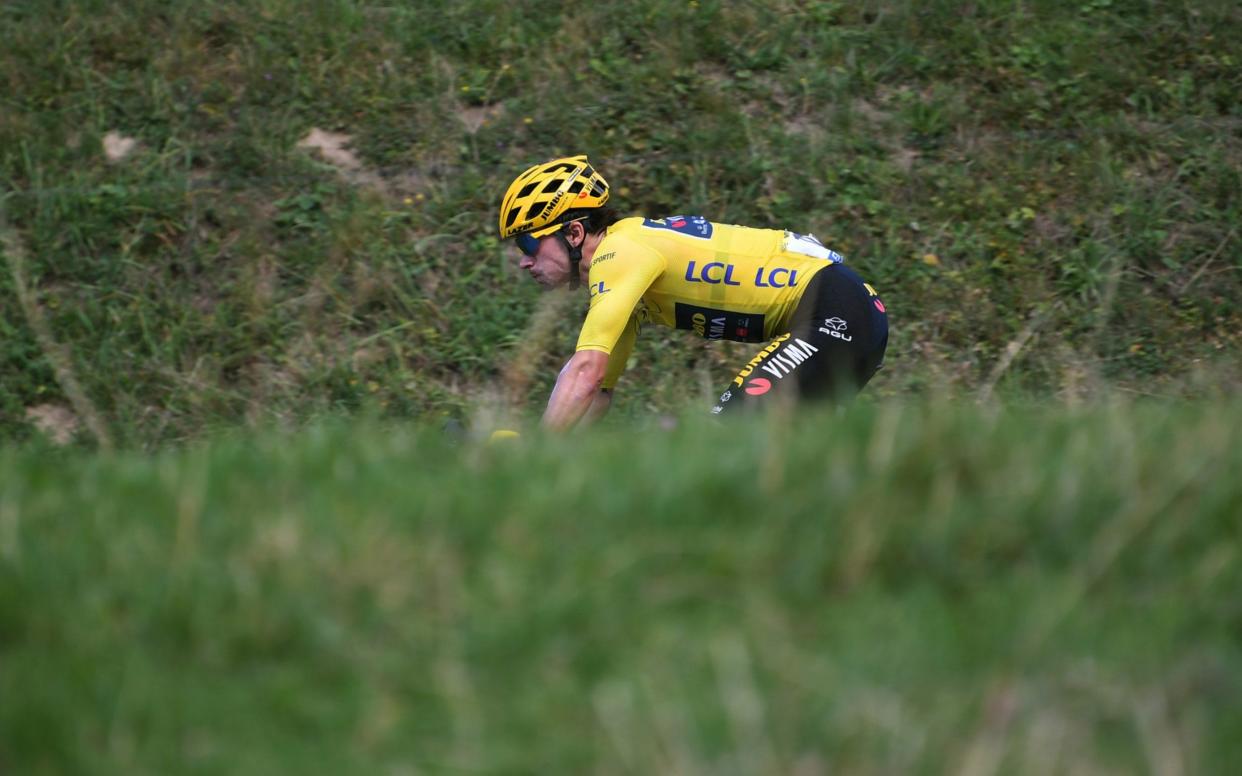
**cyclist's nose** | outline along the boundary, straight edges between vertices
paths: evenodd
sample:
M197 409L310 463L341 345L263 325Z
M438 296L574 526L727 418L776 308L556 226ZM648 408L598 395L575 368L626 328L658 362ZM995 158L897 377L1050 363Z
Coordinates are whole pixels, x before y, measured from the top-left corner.
M528 269L532 267L534 263L533 257L528 256L524 254L521 257L519 264L519 267L524 270Z

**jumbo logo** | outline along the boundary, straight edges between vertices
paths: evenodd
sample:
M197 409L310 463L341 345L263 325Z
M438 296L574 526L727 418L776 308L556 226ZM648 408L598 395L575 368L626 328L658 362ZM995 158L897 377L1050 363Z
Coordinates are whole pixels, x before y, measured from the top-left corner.
M705 263L700 267L697 260L688 261L684 279L688 282L697 282L735 286L741 285L741 281L734 279L735 265L718 262ZM796 287L798 270L779 267L769 268L759 267L755 274L753 285L762 288L777 288Z
M749 376L760 363L769 355L780 348L781 344L788 340L792 334L786 333L776 338L765 348L760 353L750 360L734 379L734 384L739 387L743 386L745 378Z
M787 333L777 338L746 365L734 379L734 385L741 387L745 384L747 393L754 395L766 392L770 387L770 381L765 378L755 378L746 383L745 379L758 367L779 380L796 370L800 364L811 358L820 349L798 337L790 341L791 335ZM758 391L752 391L751 387L767 386Z

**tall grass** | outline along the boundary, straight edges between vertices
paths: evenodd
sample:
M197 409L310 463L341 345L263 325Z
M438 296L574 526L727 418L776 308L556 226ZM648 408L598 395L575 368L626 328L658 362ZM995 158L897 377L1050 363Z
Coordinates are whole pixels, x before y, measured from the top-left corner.
M0 768L9 773L264 773L301 771L455 773L1229 773L1239 757L1242 678L1239 535L1242 408L1232 402L993 409L908 403L722 425L618 430L575 439L528 437L492 448L390 424L321 424L292 435L268 432L233 435L152 456L5 447L0 454Z

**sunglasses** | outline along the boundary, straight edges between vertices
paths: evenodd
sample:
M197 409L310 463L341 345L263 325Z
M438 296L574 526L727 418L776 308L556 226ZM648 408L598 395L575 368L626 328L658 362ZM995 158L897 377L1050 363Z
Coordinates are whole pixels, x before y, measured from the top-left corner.
M522 233L515 237L516 244L523 254L529 257L534 257L539 247L541 240L533 237L528 233Z
M534 237L529 233L523 233L518 235L514 238L517 246L526 256L533 257L538 250L540 243L544 237L548 237L552 234L565 232L569 224L585 220L585 216L567 221L562 224L560 232L556 232L544 235L538 238Z

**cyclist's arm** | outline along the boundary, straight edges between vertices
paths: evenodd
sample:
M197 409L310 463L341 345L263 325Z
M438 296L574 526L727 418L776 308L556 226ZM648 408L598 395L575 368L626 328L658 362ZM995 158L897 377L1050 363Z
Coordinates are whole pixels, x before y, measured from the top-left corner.
M590 424L599 420L607 413L610 408L612 399L612 389L602 388L595 395L591 405L580 422L584 424Z
M550 430L561 431L571 428L590 413L599 394L606 371L609 358L609 354L596 350L577 351L560 372L543 417L543 425Z
M599 390L596 394L590 407L580 422L585 423L594 423L603 417L610 408L614 389L619 378L624 371L629 357L632 351L639 327L637 315L631 317L625 329L609 357L606 371Z
M610 398L600 398L601 388L611 389L623 370L633 346L637 330L634 309L645 291L664 269L665 261L659 253L632 241L609 236L597 249L597 255L614 250L616 258L592 265L589 276L592 293L591 305L579 337L576 353L561 371L543 419L545 427L556 430L568 429L584 419L591 421L602 415L610 404Z
M600 351L592 350L579 351L578 355L589 353L608 356L603 376L599 383L599 388L595 392L587 409L577 422L584 424L591 424L602 418L610 409L613 389L624 369L634 344L638 328L637 316L632 316L611 354L604 354Z

